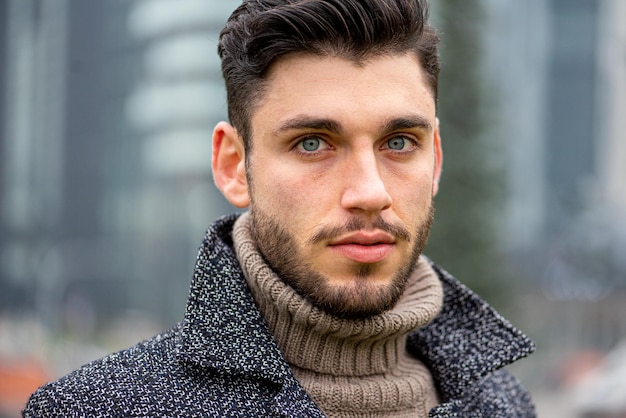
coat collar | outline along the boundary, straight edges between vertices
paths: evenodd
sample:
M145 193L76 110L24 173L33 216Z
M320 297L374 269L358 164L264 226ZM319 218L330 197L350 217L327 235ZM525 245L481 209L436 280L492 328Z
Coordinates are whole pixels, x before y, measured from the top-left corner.
M460 397L467 388L475 384L486 375L529 355L535 350L534 343L526 336L498 313L488 304L442 268L431 262L431 264L440 277L444 287L444 302L442 311L428 326L418 330L408 338L408 348L426 363L438 384L444 398L451 399Z
M182 324L181 336L177 345L177 355L183 361L199 367L213 369L219 374L240 375L269 380L280 385L291 372L254 302L232 247L231 230L237 215L230 215L217 220L209 229L200 248L195 268L185 315Z
M212 369L221 374L241 375L265 379L281 385L292 374L252 297L232 247L231 230L237 215L229 215L215 222L209 229L200 248L177 350L178 358L192 365ZM432 264L442 281L444 288L444 307L434 321L409 336L408 348L428 365L445 399L458 398L465 389L489 373L534 352L534 344L485 302L441 268Z

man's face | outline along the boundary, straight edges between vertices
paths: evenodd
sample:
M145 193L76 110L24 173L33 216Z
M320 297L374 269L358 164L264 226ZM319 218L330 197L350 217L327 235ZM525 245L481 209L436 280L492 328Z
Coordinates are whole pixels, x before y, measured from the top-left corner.
M246 172L254 233L261 253L280 277L320 308L342 317L355 317L376 314L392 307L403 292L407 280L426 241L432 217L432 197L436 193L441 161L441 152L433 95L425 82L421 67L411 54L373 58L360 66L344 58L295 55L285 57L275 63L268 74L267 89L251 119L252 139L251 154L247 156Z

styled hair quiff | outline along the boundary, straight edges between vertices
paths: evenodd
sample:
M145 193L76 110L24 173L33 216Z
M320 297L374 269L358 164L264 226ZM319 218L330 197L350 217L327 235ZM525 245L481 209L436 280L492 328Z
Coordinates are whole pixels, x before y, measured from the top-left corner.
M271 65L282 56L294 53L342 57L360 64L376 56L413 53L422 65L427 82L436 100L439 68L438 49L439 40L435 30L427 24L428 6L425 0L244 0L242 4L232 13L220 35L218 47L226 87L229 119L242 138L247 152L251 146L251 117L264 92L265 78Z

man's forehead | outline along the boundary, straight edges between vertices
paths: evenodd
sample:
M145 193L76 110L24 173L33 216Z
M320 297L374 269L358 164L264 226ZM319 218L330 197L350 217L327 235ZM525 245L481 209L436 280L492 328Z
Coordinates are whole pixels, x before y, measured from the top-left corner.
M248 102L248 109L250 117L249 140L261 133L276 135L283 133L287 129L303 128L334 132L347 128L353 133L367 125L368 132L391 132L390 127L410 126L425 132L433 132L436 104L431 86L426 82L423 69L412 53L377 56L359 66L352 61L336 55L290 54L273 64L271 73L267 74L262 85L255 92ZM359 114L368 114L367 118L358 120Z
M384 84L405 83L403 90L413 90L418 89L429 92L434 102L434 92L428 81L426 74L418 58L413 53L398 54L378 55L367 60L356 61L336 55L298 54L289 54L282 57L271 65L270 71L263 77L263 82L256 91L256 104L269 97L273 99L282 99L282 95L327 93L329 89L333 89L344 94L350 94L344 87L349 85L355 87L359 87L358 83L363 82L369 83L373 88L377 84ZM368 89L359 91L359 95L368 96Z

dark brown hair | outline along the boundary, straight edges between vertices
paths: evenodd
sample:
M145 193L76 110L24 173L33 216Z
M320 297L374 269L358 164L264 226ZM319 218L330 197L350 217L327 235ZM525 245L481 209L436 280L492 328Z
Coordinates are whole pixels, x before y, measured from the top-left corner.
M231 122L243 139L245 147L249 151L251 132L250 121L254 108L262 96L266 74L271 65L282 56L293 53L306 53L324 56L339 56L360 63L372 57L410 52L414 53L425 70L426 79L436 99L439 68L438 53L438 38L434 29L427 24L428 8L425 0L244 0L242 4L233 12L220 35L218 50L222 63L222 71L226 86L228 105L228 114Z

